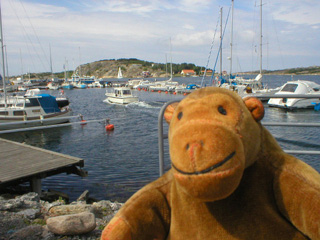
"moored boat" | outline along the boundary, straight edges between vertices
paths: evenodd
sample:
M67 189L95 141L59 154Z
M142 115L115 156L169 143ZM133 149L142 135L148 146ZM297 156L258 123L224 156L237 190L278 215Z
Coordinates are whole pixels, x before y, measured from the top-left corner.
M60 87L61 86L57 83L53 82L49 82L47 85L48 89L53 90L58 90Z
M32 96L11 96L6 99L6 102L2 97L0 104L0 129L10 129L31 127L35 126L44 125L49 125L62 123L69 122L69 119L67 117L71 116L72 110L65 104L59 106L58 102L54 96L47 94L37 94Z
M296 109L314 108L314 104L320 103L319 96L320 85L314 82L310 81L300 80L295 81L289 81L282 86L279 91L274 94L275 98L270 98L267 104L271 107L275 107L289 109L289 110ZM276 98L277 95L286 95L289 97L284 97ZM313 95L316 95L313 99ZM303 98L304 95L307 98Z
M70 83L66 81L62 83L61 86L63 89L69 89L69 90L73 89L73 85Z

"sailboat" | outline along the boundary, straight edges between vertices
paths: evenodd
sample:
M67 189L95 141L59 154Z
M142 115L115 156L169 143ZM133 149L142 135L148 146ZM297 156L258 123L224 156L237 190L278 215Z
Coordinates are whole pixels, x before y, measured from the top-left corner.
M231 35L231 41L230 45L231 47L230 70L230 84L231 88L238 92L238 93L241 97L254 96L258 98L263 101L266 101L270 98L259 97L261 94L261 96L266 94L271 95L269 94L274 94L277 90L273 89L269 89L264 87L262 81L263 77L262 70L262 19L262 0L260 0L260 34L259 39L260 43L259 60L259 73L255 78L249 79L237 76L233 79L231 71L232 71L232 39L233 37ZM233 7L234 1L232 0L232 25L233 23Z
M3 40L1 6L0 7L0 26L1 48L3 68L3 77L2 79L4 88L4 96L0 98L0 129L9 129L24 128L33 126L44 125L49 125L68 122L71 116L71 109L67 106L59 106L56 98L48 94L40 94L20 96L7 96L6 84L5 77L6 75L3 46L4 46Z
M118 70L118 74L117 78L119 79L123 78L122 71L121 72L121 68L120 66Z
M157 81L149 87L149 90L154 92L155 91L167 91L171 92L175 91L175 88L179 86L179 83L175 81L172 81L173 79L172 59L171 38L170 39L170 74L170 78L167 80L161 81Z

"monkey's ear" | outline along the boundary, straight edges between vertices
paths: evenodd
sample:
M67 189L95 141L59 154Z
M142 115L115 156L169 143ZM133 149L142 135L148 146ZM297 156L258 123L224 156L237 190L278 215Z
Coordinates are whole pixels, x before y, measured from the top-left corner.
M175 102L167 106L167 108L166 108L164 113L164 117L167 123L170 124L174 111L178 105L179 102Z
M247 107L251 113L253 117L256 121L259 121L263 119L265 111L264 112L264 107L262 103L258 98L252 97L248 97L244 99L244 102Z

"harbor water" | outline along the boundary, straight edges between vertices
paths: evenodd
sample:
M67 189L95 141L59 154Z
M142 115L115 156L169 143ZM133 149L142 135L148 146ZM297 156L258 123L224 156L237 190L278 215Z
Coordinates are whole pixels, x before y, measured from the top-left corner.
M110 200L123 202L143 186L159 177L158 128L158 113L165 102L173 100L180 100L185 97L180 94L175 95L171 94L140 91L134 90L133 93L139 97L140 101L126 106L104 103L106 88L81 89L65 90L65 95L70 99L70 105L74 115L82 114L85 120L92 120L109 118L111 123L115 125L114 131L106 133L104 121L81 125L16 133L2 134L0 137L84 159L85 163L84 169L88 171L88 176L83 178L73 174L69 175L63 174L48 177L42 181L43 190L53 189L68 194L71 200L76 199L84 190L89 190L91 197L101 200ZM310 127L267 127L284 149L293 150L320 150L319 136L320 128ZM313 110L286 111L281 109L269 108L265 104L266 112L263 121L268 122L320 122L320 112ZM270 89L280 86L291 79L291 76L265 75L263 81ZM295 155L306 162L320 172L320 155ZM187 84L191 83L200 84L202 78L191 77L189 78L174 78L174 81ZM320 76L294 76L294 80L302 79L314 81L320 84ZM170 162L167 143L165 140L165 170L170 169ZM169 129L165 126L165 132ZM209 85L208 79L205 84Z

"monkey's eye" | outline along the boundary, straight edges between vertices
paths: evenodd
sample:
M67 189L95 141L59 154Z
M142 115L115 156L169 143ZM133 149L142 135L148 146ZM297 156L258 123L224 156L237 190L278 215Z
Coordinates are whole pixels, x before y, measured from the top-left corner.
M179 121L182 117L183 115L183 113L182 112L179 112L177 117Z
M218 112L223 115L227 115L227 111L221 106L218 107Z

